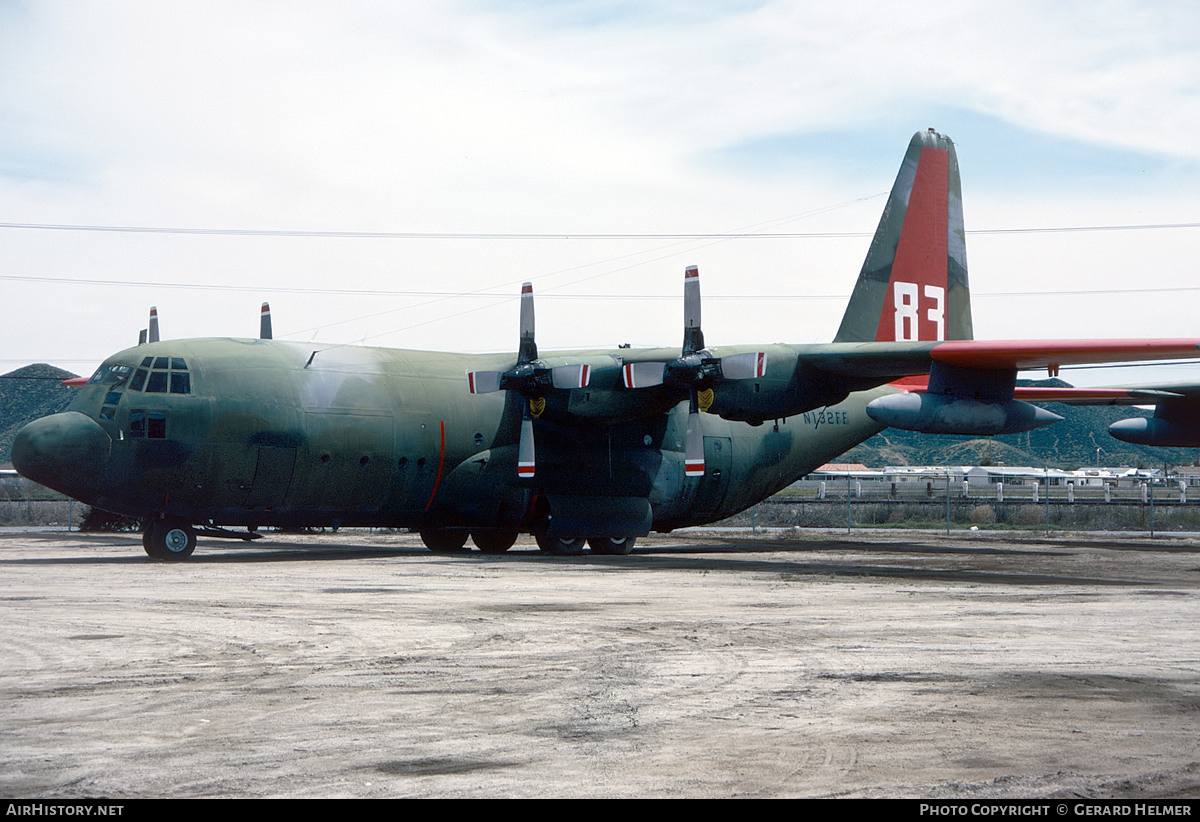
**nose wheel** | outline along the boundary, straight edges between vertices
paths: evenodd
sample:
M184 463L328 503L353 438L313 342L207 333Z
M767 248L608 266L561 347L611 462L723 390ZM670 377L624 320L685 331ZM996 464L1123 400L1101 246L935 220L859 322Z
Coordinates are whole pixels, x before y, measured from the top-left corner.
M143 537L143 546L147 555L155 559L174 560L182 560L192 555L196 546L196 534L190 523L176 517L170 517L162 519L151 519L147 521Z

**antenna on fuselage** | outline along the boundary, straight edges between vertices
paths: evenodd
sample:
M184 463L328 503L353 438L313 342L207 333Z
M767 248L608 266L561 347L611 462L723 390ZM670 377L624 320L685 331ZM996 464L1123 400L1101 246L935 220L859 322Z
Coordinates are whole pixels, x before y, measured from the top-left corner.
M270 309L268 302L263 302L261 306L260 321L260 339L268 340L273 339Z
M147 342L153 343L160 341L158 317L156 306L152 306L150 309L148 329L147 330Z

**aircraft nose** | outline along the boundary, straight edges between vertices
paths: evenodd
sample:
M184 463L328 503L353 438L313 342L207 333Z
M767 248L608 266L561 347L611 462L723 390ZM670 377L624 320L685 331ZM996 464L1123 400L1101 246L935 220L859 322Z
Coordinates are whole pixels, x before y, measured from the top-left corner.
M78 499L88 499L101 479L112 445L111 437L91 418L78 412L69 411L51 415L28 424L17 433L11 449L11 459L14 467L22 476Z

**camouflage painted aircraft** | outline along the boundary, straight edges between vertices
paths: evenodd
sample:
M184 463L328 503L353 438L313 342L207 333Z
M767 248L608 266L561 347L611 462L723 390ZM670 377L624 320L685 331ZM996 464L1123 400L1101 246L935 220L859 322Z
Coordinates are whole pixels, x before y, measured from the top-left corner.
M432 551L462 551L469 536L483 553L501 553L527 532L550 554L626 554L638 536L720 520L751 506L886 427L983 436L1023 431L1057 421L1058 416L1026 402L1015 385L1017 371L1088 362L1138 361L1199 356L1198 339L985 342L973 340L958 165L951 139L932 130L914 135L833 343L706 348L701 328L699 278L694 267L685 272L682 348L539 353L535 340L532 288L522 289L517 355L472 355L350 346L323 348L272 339L266 306L259 339L160 340L154 316L145 343L111 356L81 387L69 410L31 423L17 435L12 461L22 475L105 510L145 519L144 549L152 558L179 559L191 555L199 534L248 538L262 526L381 526L414 528ZM1145 442L1178 433L1200 445L1200 431L1189 406L1157 424L1130 423L1119 432ZM1178 392L1077 392L1073 398L1097 402L1192 402ZM1032 399L1065 399L1060 390Z

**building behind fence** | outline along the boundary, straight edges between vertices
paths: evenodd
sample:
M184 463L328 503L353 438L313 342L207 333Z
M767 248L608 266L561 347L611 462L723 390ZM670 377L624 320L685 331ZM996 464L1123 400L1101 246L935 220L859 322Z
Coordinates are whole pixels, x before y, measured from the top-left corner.
M895 466L874 470L858 464L829 464L798 481L783 492L726 521L726 524L757 527L935 527L953 529L1007 526L1025 528L1132 531L1200 531L1200 469L1087 468L1074 471L1004 466ZM18 476L14 470L0 470L0 526L59 526L65 529L77 527L90 508Z

